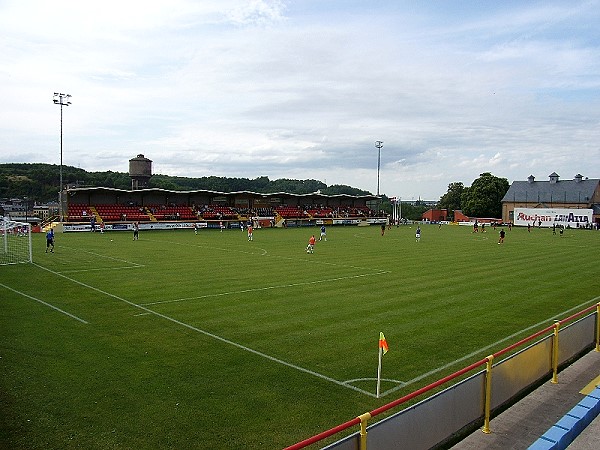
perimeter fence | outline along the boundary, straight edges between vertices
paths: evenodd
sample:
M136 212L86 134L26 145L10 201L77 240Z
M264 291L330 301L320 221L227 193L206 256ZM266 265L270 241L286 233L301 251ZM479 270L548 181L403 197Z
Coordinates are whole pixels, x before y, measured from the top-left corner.
M553 324L491 355L439 380L387 404L321 433L290 446L285 450L297 450L313 445L355 426L360 426L358 431L323 448L329 450L391 450L401 448L409 448L415 450L441 447L455 440L460 436L481 427L484 433L490 433L490 419L520 399L526 393L546 380L551 379L553 383L558 383L558 371L594 347L596 351L600 351L600 302ZM435 389L469 374L479 368L483 369L420 401L368 427L368 421L378 415L391 410Z

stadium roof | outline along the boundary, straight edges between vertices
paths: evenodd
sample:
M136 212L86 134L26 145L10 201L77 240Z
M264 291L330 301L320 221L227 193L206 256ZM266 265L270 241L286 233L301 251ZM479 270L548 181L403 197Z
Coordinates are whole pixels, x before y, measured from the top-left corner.
M156 193L181 194L181 195L190 194L205 194L217 196L235 196L244 195L258 197L282 197L331 198L347 198L352 199L375 200L381 197L374 195L361 195L339 194L328 195L319 192L299 194L283 192L267 193L263 193L247 191L224 192L209 190L173 190L158 188L150 188L134 190L126 190L117 188L105 187L75 187L71 188L67 188L67 192L71 193L97 191L105 191L115 193L133 194Z

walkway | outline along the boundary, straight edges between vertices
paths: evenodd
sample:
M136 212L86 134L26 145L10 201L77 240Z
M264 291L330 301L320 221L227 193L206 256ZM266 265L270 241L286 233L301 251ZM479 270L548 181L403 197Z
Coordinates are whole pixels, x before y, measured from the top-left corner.
M580 392L600 375L600 352L591 351L558 374L558 384L553 384L549 381L544 384L513 406L490 421L491 434L486 434L479 430L475 431L453 447L452 450L474 450L478 449L495 450L517 450L526 449L532 444L584 397ZM573 442L567 449L571 450L595 450L600 449L600 415Z

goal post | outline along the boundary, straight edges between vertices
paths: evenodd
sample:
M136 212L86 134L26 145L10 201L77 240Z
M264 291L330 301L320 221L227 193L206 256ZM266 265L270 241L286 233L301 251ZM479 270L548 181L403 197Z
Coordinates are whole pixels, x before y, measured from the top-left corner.
M4 265L24 263L32 263L32 247L31 226L27 223L14 221L7 218L1 218L0 225L1 242L0 249L0 265Z

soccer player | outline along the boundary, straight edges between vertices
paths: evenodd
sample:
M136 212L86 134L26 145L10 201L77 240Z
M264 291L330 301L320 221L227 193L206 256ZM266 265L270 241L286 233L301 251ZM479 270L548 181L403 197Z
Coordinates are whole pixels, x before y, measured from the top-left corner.
M51 229L47 232L46 237L47 246L46 249L46 254L48 251L49 248L52 254L54 250L54 233L53 229Z
M320 231L320 236L319 241L323 240L327 241L326 230L326 229L325 225L322 225Z
M310 238L308 244L306 248L306 252L309 253L314 253L314 247L316 240L314 233Z
M416 242L420 242L421 234L421 230L419 226L418 225L415 236L416 240Z
M499 239L498 244L502 244L504 243L505 233L504 229L501 229L500 233L498 234L500 235Z
M133 240L138 240L139 238L139 222L134 222L133 227Z
M253 241L253 229L252 225L248 225L247 229L248 241Z

